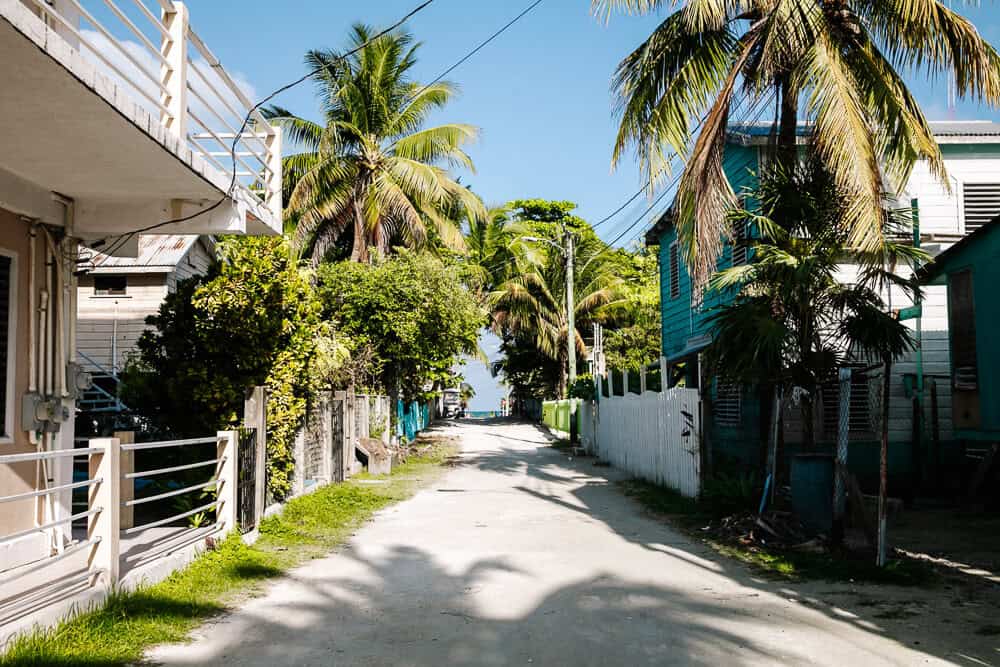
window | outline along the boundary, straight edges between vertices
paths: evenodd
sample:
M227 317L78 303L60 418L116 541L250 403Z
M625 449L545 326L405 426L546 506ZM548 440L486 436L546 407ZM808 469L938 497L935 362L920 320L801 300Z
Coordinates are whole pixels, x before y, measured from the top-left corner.
M716 398L714 406L714 412L717 425L722 426L735 427L741 425L741 410L742 388L739 384L716 381Z
M953 385L955 389L972 391L978 389L978 373L975 320L974 315L971 271L966 270L951 274L948 281L949 327L951 334L951 347L953 374Z
M678 247L675 241L669 247L669 281L670 299L677 298L680 294L680 282L679 271L680 273Z
M732 266L739 266L747 264L748 252L747 240L749 236L747 232L747 224L745 220L733 221L732 236ZM746 210L746 197L739 197L739 208Z
M98 275L94 277L94 294L97 296L122 296L126 294L127 288L127 278L123 275Z
M963 183L963 197L965 232L970 233L978 229L1000 215L1000 183Z
M14 368L16 333L16 300L15 296L16 283L15 262L12 255L0 254L0 427L3 431L2 437L8 440L13 436L14 396L13 385L15 372Z
M976 326L974 304L974 285L972 272L968 269L949 274L948 281L949 335L951 343L952 385L952 415L953 423L956 428L981 428Z
M734 225L732 245L732 266L739 266L747 264L748 253L746 227L742 221Z
M870 377L859 368L854 368L851 377L851 388L849 402L849 434L869 434L873 431L871 416L871 404L869 392ZM823 426L825 432L830 438L835 438L839 431L840 407L840 385L836 372L832 378L823 383L821 391Z

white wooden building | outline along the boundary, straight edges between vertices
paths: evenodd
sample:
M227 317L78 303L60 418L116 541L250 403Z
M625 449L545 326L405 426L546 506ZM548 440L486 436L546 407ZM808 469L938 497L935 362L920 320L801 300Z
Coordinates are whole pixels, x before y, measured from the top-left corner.
M77 347L81 365L90 372L119 373L135 351L138 338L147 329L146 318L157 313L166 296L174 290L178 282L191 277L205 274L215 257L215 242L211 236L175 235L146 235L140 238L137 257L117 257L94 253L92 268L78 280L77 315Z

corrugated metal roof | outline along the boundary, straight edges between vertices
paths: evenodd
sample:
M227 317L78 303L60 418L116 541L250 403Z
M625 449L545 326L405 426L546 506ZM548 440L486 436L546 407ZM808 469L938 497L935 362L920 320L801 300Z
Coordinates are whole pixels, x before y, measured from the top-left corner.
M994 143L994 138L1000 137L1000 123L983 120L964 120L962 121L929 121L929 126L936 137L981 137L983 142ZM740 123L729 124L729 135L737 139L760 138L769 136L774 126L772 122ZM812 124L807 122L799 122L797 132L800 137L805 136L810 132Z
M963 136L996 137L1000 136L1000 123L989 121L931 121L929 124L935 136Z
M136 258L111 256L95 251L93 258L94 269L104 273L109 269L127 269L130 273L147 268L151 272L161 272L175 268L199 239L199 235L173 235L141 235L138 241L138 252Z

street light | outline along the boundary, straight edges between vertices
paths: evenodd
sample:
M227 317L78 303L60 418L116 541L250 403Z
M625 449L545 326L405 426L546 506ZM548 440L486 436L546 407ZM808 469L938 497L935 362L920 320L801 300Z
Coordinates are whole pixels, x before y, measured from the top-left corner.
M574 287L574 276L575 250L572 232L564 227L563 233L565 246L560 245L550 239L531 236L520 237L522 241L535 242L543 242L555 248L563 257L566 263L566 297L567 319L567 347L568 369L568 387L574 385L576 378L575 320Z

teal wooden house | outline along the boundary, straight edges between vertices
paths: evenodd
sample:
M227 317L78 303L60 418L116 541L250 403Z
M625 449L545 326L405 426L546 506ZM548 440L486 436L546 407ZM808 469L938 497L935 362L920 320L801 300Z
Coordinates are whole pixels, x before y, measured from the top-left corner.
M976 442L1000 443L1000 348L991 338L1000 328L1000 293L996 290L1000 283L1000 217L982 227L942 253L921 271L921 281L928 285L943 285L947 291L951 368L952 418L955 438Z
M706 409L706 448L715 467L757 467L764 453L770 399L759 387L730 385L710 376L701 362L704 349L711 343L710 312L733 296L707 292L700 303L695 301L669 211L646 233L646 244L659 246L662 329L662 352L670 368L670 383L700 388ZM890 465L895 489L905 489L949 466L962 466L960 440L967 433L953 417L952 371L947 289L943 284L926 287L919 320L906 321L919 339L921 354L913 353L894 364L890 400ZM951 183L938 183L924 163L917 163L907 184L896 194L899 201L917 200L920 220L920 243L933 257L950 249L1000 214L1000 124L975 121L931 123L944 157ZM866 487L876 484L880 422L880 380L875 374L856 372L852 381L849 463ZM724 158L725 172L736 194L754 185L769 142L770 124L730 127ZM819 443L833 443L837 432L839 392L833 379L818 397L814 428ZM726 245L719 263L720 268L753 261L752 250L739 243ZM785 412L784 453L793 454L802 434L795 410ZM902 293L895 290L883 296L895 310L914 306ZM852 280L857 268L847 264L841 267L844 282ZM734 237L753 236L753 229L733 230ZM935 389L934 414L929 396L931 384ZM991 405L1000 407L1000 396L992 394ZM963 400L960 392L954 395L959 404Z

